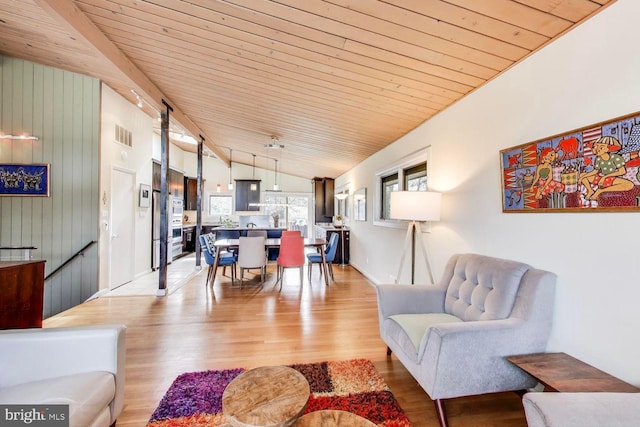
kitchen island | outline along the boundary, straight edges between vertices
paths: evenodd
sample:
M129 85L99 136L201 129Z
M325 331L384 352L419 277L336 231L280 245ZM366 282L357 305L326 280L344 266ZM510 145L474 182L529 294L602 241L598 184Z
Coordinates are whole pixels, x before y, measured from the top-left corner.
M203 223L201 233L202 235L210 233L216 234L216 239L225 238L238 238L242 236L247 236L248 230L263 230L267 232L267 238L280 238L285 228L262 227L227 227L222 224L210 223ZM183 253L195 252L195 231L196 225L189 223L183 223ZM277 259L279 248L268 248L268 256L269 260L273 260ZM192 236L190 240L188 236Z

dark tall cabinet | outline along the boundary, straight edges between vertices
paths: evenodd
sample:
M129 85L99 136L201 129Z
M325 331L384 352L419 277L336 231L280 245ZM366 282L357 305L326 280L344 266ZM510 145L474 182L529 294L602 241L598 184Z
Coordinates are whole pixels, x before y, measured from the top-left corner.
M187 210L193 211L197 210L197 179L186 177L184 179L184 188L185 192L184 203L184 209Z
M314 189L315 219L315 223L327 223L333 221L334 211L334 179L328 178L316 178L313 179Z
M184 197L184 177L183 173L170 168L168 172L168 191L173 197L182 198ZM160 191L161 181L161 165L154 161L152 168L152 190L156 191Z
M260 203L260 180L235 180L236 186L235 211L259 211L261 206L251 205Z

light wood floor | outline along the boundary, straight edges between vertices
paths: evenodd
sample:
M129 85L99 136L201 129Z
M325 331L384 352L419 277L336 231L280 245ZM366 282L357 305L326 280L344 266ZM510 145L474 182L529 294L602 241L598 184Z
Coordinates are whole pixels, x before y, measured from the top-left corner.
M213 287L205 286L206 266L203 270L167 297L141 296L114 296L95 299L46 320L45 327L114 323L123 323L128 326L127 345L125 408L118 420L118 426L144 426L168 387L177 375L191 371L240 367L250 368L264 365L302 363L359 358L372 360L415 427L438 426L433 403L394 356L387 358L385 345L379 337L375 289L356 269L334 267L335 281L327 288L314 267L311 284L306 277L301 287L297 269L289 269L286 273L283 287L274 287L273 267L263 288L250 284L232 288L229 277L221 277L221 269ZM514 392L447 400L450 427L478 426L525 427L526 423L519 397Z

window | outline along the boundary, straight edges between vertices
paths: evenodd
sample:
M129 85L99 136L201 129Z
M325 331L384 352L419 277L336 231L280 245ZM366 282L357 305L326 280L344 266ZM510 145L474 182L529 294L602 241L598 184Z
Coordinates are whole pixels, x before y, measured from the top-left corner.
M264 214L272 216L272 218L275 213L278 217L280 227L287 227L291 225L296 229L300 229L305 237L307 236L307 227L309 223L311 199L309 195L297 194L275 193L265 193L264 198Z
M409 191L427 191L427 166L426 161L422 163L417 165L406 169L404 169L404 190Z
M233 199L231 195L221 195L213 194L209 196L209 216L216 216L231 215L233 206Z
M380 218L385 220L390 219L390 204L391 192L398 191L399 187L398 173L393 173L395 174L388 175L381 178L381 190L382 200L381 207Z
M264 202L266 205L264 208L264 214L272 217L277 214L279 221L279 226L287 226L287 198L285 194L279 193L265 193L264 198Z
M376 174L376 183L374 205L374 216L373 221L375 225L394 227L400 227L404 225L400 222L390 218L390 203L391 193L395 191L427 191L428 165L430 148L428 147L411 154L398 161L394 164Z

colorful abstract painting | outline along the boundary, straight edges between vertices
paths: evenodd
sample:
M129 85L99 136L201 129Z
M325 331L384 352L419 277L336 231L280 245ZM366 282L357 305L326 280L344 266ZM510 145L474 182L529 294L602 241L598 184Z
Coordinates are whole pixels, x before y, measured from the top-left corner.
M640 112L631 115L579 129L559 135L501 150L502 199L504 212L539 212L578 211L582 212L639 210L640 204Z

